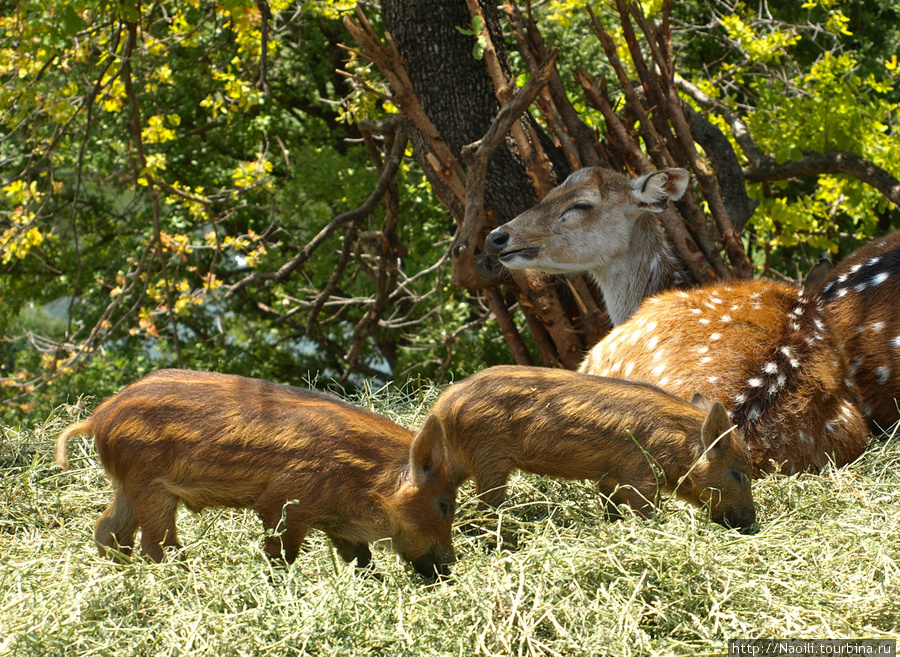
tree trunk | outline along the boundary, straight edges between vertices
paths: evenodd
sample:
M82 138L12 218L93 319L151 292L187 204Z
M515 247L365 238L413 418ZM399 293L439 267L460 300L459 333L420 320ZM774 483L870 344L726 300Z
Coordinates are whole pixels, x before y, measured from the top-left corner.
M398 51L413 91L423 111L464 171L467 167L462 155L464 147L482 139L501 107L485 58L477 59L473 56L474 36L462 34L455 28L471 29L472 18L465 0L386 0L381 7L384 24ZM579 363L584 349L590 346L583 337L586 331L594 338L598 333L597 322L605 323L605 314L597 312L597 299L575 299L566 281L536 272L520 272L510 276L476 256L482 269L475 278L488 286L503 283L514 292L534 334L535 323L543 328L550 340L534 335L541 363L574 368ZM475 237L477 251L481 249L486 231L512 219L538 202L539 196L534 187L535 172L529 170L515 140L509 136L489 161L485 177L485 211L487 218L485 232ZM465 210L462 200L449 188L435 163L442 160L421 130L413 139L414 150L439 199L450 210L459 227L464 220ZM569 174L569 166L563 153L527 113L521 120L522 133L537 137L531 148L546 154L554 184ZM503 74L514 85L503 45L495 4L483 2L480 6ZM498 295L492 295L494 312L504 313L505 308L497 306ZM582 315L578 301L585 302L587 317Z

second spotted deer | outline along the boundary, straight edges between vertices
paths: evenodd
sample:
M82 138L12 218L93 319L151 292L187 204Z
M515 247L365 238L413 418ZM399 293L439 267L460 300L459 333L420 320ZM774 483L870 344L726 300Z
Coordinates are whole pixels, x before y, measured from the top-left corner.
M861 455L869 436L849 374L845 356L829 328L821 301L801 288L763 280L728 283L689 290L672 291L647 299L631 320L613 330L590 351L580 370L589 373L647 381L684 397L698 391L709 398L721 400L745 438L757 472L778 470L788 473L817 471L829 463L841 466Z
M849 376L859 394L864 414L875 432L886 430L900 419L898 405L900 398L900 230L882 238L874 239L842 261L825 281L821 294L825 307L825 314L839 347L845 354L848 361Z
M499 366L484 370L450 387L439 396L417 435L417 439L446 443L452 476L458 484L472 477L481 502L495 507L505 498L507 478L514 470L567 479L597 480L601 492L614 504L624 503L646 515L662 493L671 493L695 505L708 507L712 521L744 529L756 523L750 483L751 461L742 437L734 430L722 405L714 402L707 411L650 385L547 368ZM616 516L615 506L608 506L611 516Z

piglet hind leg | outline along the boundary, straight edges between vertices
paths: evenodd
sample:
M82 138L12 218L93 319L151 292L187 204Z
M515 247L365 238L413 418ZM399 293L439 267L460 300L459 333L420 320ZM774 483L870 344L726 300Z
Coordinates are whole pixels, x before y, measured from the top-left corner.
M175 521L179 498L167 490L161 482L150 482L134 481L126 492L133 503L135 515L141 530L141 553L160 563L165 557L165 548L174 548L180 551L182 547L179 541Z
M272 504L266 503L257 509L262 519L266 534L264 541L264 550L271 561L292 564L296 559L299 553L299 549L310 525L309 520L296 502L289 502L285 504Z
M355 559L357 567L361 569L365 569L369 568L371 560L371 552L367 543L363 542L356 542L334 536L330 536L332 544L340 556L345 562L350 563Z
M135 535L138 528L138 523L133 505L122 490L117 490L112 502L103 514L99 517L94 526L94 538L97 543L101 558L108 556L120 561L120 556L131 556Z

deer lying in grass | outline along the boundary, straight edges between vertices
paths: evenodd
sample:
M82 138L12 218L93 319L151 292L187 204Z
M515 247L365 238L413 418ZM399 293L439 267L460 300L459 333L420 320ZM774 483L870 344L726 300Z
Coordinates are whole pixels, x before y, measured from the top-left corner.
M888 428L899 419L898 402L900 398L900 230L882 238L874 239L842 261L824 282L821 297L825 304L825 314L840 349L845 353L849 364L849 375L860 397L863 411L873 431L879 433Z
M446 443L453 477L458 484L472 476L481 502L495 507L505 498L507 477L515 470L568 479L597 480L600 490L612 504L626 503L641 514L648 514L661 492L672 493L695 505L708 507L712 521L743 529L755 524L755 509L751 494L749 474L752 466L743 438L734 430L722 405L716 402L706 411L653 386L563 370L530 367L502 366L489 368L454 385L440 395L417 435L417 440ZM615 517L615 506L609 505L610 516Z
M596 167L577 170L533 208L494 230L487 236L485 248L488 253L497 255L501 263L510 269L535 269L551 273L589 273L600 287L612 325L622 324L637 309L644 298L670 288L690 285L690 279L674 254L661 226L653 215L663 211L669 202L680 199L686 190L690 176L686 170L676 168L644 175L632 180L621 174L604 168Z
M757 471L780 469L788 473L819 470L830 461L839 466L854 460L865 448L868 432L848 375L847 363L828 326L821 302L800 288L764 280L744 281L687 290L672 291L647 299L637 313L626 323L615 328L590 351L580 371L600 375L618 376L654 383L677 395L686 396L698 391L709 398L721 400L744 436Z
M179 501L194 512L213 506L256 509L266 529L275 533L265 538L265 552L272 558L293 562L309 528L324 530L343 559L367 567L371 556L368 544L390 537L394 549L426 577L445 573L454 559L450 527L455 510L455 485L450 477L442 443L429 434L418 437L384 417L326 394L232 375L164 369L143 378L101 404L89 419L67 428L57 439L57 459L64 470L67 466L66 443L73 435L94 434L99 457L117 489L112 503L96 522L94 533L101 555L116 547L128 554L140 527L142 552L158 562L164 558L164 547L179 547L175 518Z
M664 292L685 282L663 232L651 214L682 195L688 182L688 172L677 168L630 179L605 169L585 169L575 172L538 205L489 234L485 247L510 268L533 268L549 272L588 272L599 282L615 329L593 349L581 368L584 372L643 380L685 397L696 391L723 402L747 440L758 472L783 467L790 472L821 469L830 459L841 465L853 460L865 447L866 433L854 392L848 388L848 366L867 356L847 348L837 334L859 330L866 305L873 303L874 288L860 297L859 310L844 310L847 320L836 333L829 328L833 311L823 313L814 294L764 281L715 285L678 294ZM871 368L873 383L889 378L888 370L900 373L900 368L887 363ZM889 273L881 269L872 273L871 280L880 281ZM873 328L887 328L887 319L877 318ZM888 407L888 399L880 399L877 408Z

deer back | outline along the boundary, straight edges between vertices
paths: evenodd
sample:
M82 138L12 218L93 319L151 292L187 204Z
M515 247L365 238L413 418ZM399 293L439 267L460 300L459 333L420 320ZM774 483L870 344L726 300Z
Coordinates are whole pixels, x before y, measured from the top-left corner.
M848 362L850 377L859 394L863 410L872 430L878 432L886 430L899 419L898 402L900 398L900 230L882 238L874 239L842 261L831 273L824 283L821 294L828 322L835 336L838 348L842 350Z
M708 399L721 401L745 438L757 470L768 471L779 468L788 473L819 469L832 460L839 466L856 458L866 445L867 430L848 377L847 364L830 331L820 301L799 288L763 280L735 282L682 291L672 291L648 299L629 321L613 330L588 355L580 370L594 374L618 376L651 382L685 398L698 391Z

